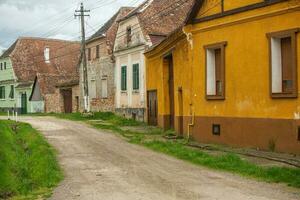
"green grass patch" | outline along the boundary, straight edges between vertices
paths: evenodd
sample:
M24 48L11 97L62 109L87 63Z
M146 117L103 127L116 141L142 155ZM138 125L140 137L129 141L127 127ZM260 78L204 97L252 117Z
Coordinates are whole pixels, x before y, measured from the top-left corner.
M190 148L185 146L183 142L169 141L150 141L146 142L141 143L150 149L170 155L180 159L188 161L192 163L210 168L238 174L248 177L256 178L263 181L277 183L285 183L293 187L300 188L300 168L269 167L262 167L241 159L238 155L229 153L224 155L218 156L213 156L199 150Z
M35 116L52 116L57 117L62 119L66 119L74 121L83 121L98 120L102 120L108 123L110 123L117 126L134 126L143 125L143 123L131 119L127 119L117 115L111 112L97 112L95 113L90 114L74 113L70 113L66 114L62 113L51 113L45 114L41 113L37 114L30 114L28 115Z
M63 175L56 159L55 152L40 134L28 124L19 122L15 133L14 129L15 123L11 121L0 121L0 199L5 199L9 198L18 199L35 199L41 197L48 196L52 188L58 184L62 179Z

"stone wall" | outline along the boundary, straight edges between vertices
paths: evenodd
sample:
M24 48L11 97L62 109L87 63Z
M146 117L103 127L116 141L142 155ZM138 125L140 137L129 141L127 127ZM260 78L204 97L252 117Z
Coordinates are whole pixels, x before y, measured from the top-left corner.
M143 108L116 108L115 111L116 114L129 119L133 119L137 121L146 122L146 120L147 120L145 116L146 116L146 110Z
M52 94L46 94L44 98L45 100L45 112L48 113L52 113L50 112L57 113L62 113L65 111L64 106L64 101L62 93L60 88L56 88L54 93ZM80 111L79 104L79 84L68 89L72 89L72 112L78 112ZM69 88L65 88L63 89L67 89ZM77 99L78 97L78 101Z
M56 88L55 93L51 94L47 94L44 96L45 106L45 113L60 113L64 111L63 97L62 96L59 89L57 89Z

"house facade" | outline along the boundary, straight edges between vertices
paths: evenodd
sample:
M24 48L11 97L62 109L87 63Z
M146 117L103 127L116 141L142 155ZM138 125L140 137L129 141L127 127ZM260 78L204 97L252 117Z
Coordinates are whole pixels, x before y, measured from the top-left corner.
M66 74L70 76L78 74L77 68L79 60L79 51L80 45L76 42L71 42L59 40L27 37L21 37L7 50L3 54L0 58L0 84L1 91L0 106L0 111L14 110L24 114L26 113L45 112L45 103L44 99L38 99L34 101L29 100L31 99L33 88L38 72L47 76L54 74ZM50 79L45 85L45 87L53 83ZM54 107L57 105L51 104L49 105Z
M115 96L116 112L117 113L128 118L132 118L140 121L144 121L147 119L146 110L146 78L144 53L146 49L158 43L164 39L166 35L170 33L180 26L184 21L186 15L192 4L193 0L174 5L173 2L165 0L148 0L132 11L125 17L119 21L119 26L114 47L114 55L116 60L115 77L116 92Z
M26 113L37 112L36 107L38 107L41 102L35 102L33 103L29 102L29 97L31 92L33 80L27 80L21 79L18 81L17 75L20 73L15 73L13 66L13 64L15 61L14 57L10 57L18 44L16 41L12 46L1 55L0 60L0 111L5 112L9 111L11 112L15 111L19 113Z
M114 75L115 61L113 55L113 48L117 30L118 28L118 20L123 17L134 8L128 7L123 7L110 19L93 35L88 39L86 49L87 47L86 57L87 55L88 82L90 105L90 110L94 112L100 111L105 112L113 112L115 107L115 94ZM81 83L81 87L83 84L83 72L81 67ZM83 88L81 88L82 94L83 97Z
M299 1L291 0L249 0L245 1L225 0L218 4L210 0L196 2L187 20L187 24L182 31L180 30L172 35L160 45L146 53L147 61L147 80L149 123L156 124L165 128L174 127L179 134L184 134L201 142L223 144L239 147L246 147L300 154L300 110L298 93L299 83L298 79L299 75L300 42L299 38L300 24Z

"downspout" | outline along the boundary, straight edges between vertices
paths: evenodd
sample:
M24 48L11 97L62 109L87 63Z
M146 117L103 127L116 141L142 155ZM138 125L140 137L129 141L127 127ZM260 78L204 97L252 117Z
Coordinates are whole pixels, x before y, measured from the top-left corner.
M187 139L188 143L192 134L191 133L191 128L194 127L195 123L195 113L192 108L193 104L193 85L193 70L191 67L191 85L190 87L192 91L190 91L190 97L191 101L190 106L190 115L191 121L192 122L188 123L187 131L188 129L187 135ZM183 33L186 35L186 38L190 46L190 50L193 50L193 35L190 31L190 27L188 26L182 28ZM191 52L192 55L191 64L193 64L193 60L194 56L193 57L193 52Z

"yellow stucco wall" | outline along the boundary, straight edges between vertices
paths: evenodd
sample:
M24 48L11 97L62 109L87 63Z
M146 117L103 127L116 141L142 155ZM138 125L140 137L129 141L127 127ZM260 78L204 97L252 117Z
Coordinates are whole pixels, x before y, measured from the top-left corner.
M224 9L225 11L238 8L244 6L246 6L257 3L263 2L266 0L224 0Z
M266 34L272 32L280 31L300 27L300 11L279 11L288 7L289 3L281 3L261 9L247 12L204 23L198 24L192 27L194 48L193 53L194 58L192 68L192 72L198 81L193 81L194 94L197 96L193 99L196 113L201 116L222 116L272 118L294 118L294 112L300 112L300 103L299 99L274 99L270 98L269 84L269 46ZM203 46L223 41L227 41L227 45L225 53L226 100L222 101L206 101L205 96L205 52ZM300 34L297 34L297 57L300 61ZM298 78L299 76L300 70L298 70ZM256 15L262 16L252 17Z
M159 48L147 54L147 90L158 89L158 111L160 115L164 115L169 114L168 95L168 89L163 85L167 85L167 78L163 76L163 55L173 48L175 92L175 112L178 117L178 87L183 87L183 115L186 116L190 115L191 108L190 103L197 116L236 117L267 118L278 118L293 119L295 113L300 113L300 97L296 99L271 99L269 89L270 85L269 80L269 50L267 33L286 30L300 27L300 13L297 4L292 4L288 1L270 6L229 16L193 25L186 26L185 31L193 33L193 49L185 39L171 43L163 49ZM225 51L225 65L226 89L225 100L218 100L209 101L205 99L205 52L203 46L224 41L228 42ZM300 32L297 35L297 43L298 77L300 76L299 64L300 62ZM231 2L231 7L237 7L237 4ZM245 1L237 1L243 6ZM256 3L258 0L246 1ZM300 89L300 80L298 79L298 86Z
M209 16L211 15L220 13L222 10L222 4L221 0L205 0L202 6L197 15L197 19L198 18ZM226 11L246 6L257 3L264 2L264 0L224 0L224 5L223 3L224 8L224 11Z

